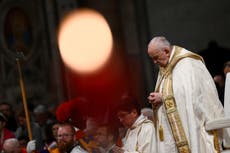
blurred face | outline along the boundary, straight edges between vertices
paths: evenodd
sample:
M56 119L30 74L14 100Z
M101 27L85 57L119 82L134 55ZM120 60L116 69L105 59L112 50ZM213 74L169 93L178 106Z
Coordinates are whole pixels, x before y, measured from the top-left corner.
M59 124L54 124L52 127L52 132L54 137L57 138L57 133L59 126Z
M7 117L9 117L11 114L11 110L9 105L2 104L1 106L0 104L0 112L1 112Z
M23 127L27 126L26 125L26 118L21 116L19 116L18 119L18 124Z
M155 64L157 64L162 67L165 67L168 63L170 56L170 50L166 48L165 48L161 50L157 49L152 45L153 46L149 46L148 49L148 53L149 55L152 59Z
M106 127L99 127L96 132L95 139L98 145L104 148L106 148L109 142L107 141L109 141Z
M37 123L42 126L42 125L46 124L47 118L47 114L45 113L35 113L34 116Z
M4 121L0 121L0 131L2 131L5 126L6 122Z
M10 143L6 145L5 145L3 149L4 153L21 153L21 148L18 142L17 144L13 143L12 144Z
M75 138L74 133L71 127L69 126L61 126L58 128L57 135L57 139L58 147L61 153L64 152L68 151L73 146L75 142Z
M28 141L23 139L18 141L20 142L19 143L20 147L22 147L26 148Z
M119 120L123 125L124 127L129 128L132 126L138 117L138 114L136 110L132 110L131 112L121 111L120 110L117 114Z
M87 119L86 124L86 129L84 131L87 136L91 136L95 134L97 128L97 124L95 120L93 119Z

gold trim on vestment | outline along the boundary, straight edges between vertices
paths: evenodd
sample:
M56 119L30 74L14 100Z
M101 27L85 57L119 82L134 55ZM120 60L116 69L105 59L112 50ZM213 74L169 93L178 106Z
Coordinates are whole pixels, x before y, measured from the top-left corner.
M218 137L217 130L213 130L212 132L214 136L213 140L214 138L213 142L214 140L214 146L217 152L218 153L220 153L220 149Z
M163 98L164 98L163 102L166 112L167 117L169 122L174 139L179 153L190 153L190 150L188 142L183 126L177 109L175 100L173 96L170 92L172 92L172 80L170 79L165 79L163 89ZM167 76L170 78L173 76L170 74ZM170 95L168 97L167 95L169 91ZM168 88L167 89L167 90L164 89Z
M160 70L161 79L158 83L157 87L155 88L158 90L161 83L161 80L164 80L163 88L162 92L163 96L163 104L165 108L167 117L169 122L174 139L179 153L190 153L191 151L189 145L183 126L177 109L176 102L174 96L172 82L172 71L176 64L182 59L188 57L196 59L203 61L202 57L198 55L191 52L190 52L180 55L182 48L175 46L175 51L171 61L168 64L165 68L161 67Z

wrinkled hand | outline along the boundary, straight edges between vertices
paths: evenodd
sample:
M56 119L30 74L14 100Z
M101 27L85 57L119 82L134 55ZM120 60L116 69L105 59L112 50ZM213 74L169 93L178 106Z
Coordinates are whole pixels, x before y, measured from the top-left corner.
M116 153L124 153L124 150L121 148L117 146L114 146L112 149L113 152Z
M163 94L156 92L151 92L148 97L149 103L151 103L152 104L154 108L156 108L162 104L162 98L163 100L162 95Z
M28 142L26 147L27 153L31 153L36 150L36 140L32 140Z

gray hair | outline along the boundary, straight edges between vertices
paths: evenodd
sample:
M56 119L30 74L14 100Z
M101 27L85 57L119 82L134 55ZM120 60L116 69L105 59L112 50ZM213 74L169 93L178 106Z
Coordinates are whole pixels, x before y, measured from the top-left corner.
M161 36L156 36L158 37L154 37L150 42L148 46L151 47L152 46L157 49L161 50L166 47L170 48L171 44L170 43L165 37Z
M37 106L36 106L33 112L36 114L39 114L48 112L48 110L46 106L41 104Z
M153 110L151 108L145 107L141 109L141 113L145 115L153 117Z

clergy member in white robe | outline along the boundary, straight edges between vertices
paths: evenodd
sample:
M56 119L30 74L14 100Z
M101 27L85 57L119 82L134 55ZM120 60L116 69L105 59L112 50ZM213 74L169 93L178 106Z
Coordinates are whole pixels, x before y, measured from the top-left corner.
M156 147L158 153L174 153L181 152L188 153L186 152L197 153L216 153L218 149L214 147L214 137L212 133L206 131L204 126L207 121L216 119L224 116L223 108L219 100L216 88L212 78L200 56L178 46L171 46L169 42L163 37L155 37L150 42L148 48L148 55L152 58L154 63L159 65L160 69L156 86L155 91L150 93L148 98L150 102L155 110L155 115L156 137Z
M118 147L114 147L113 149L114 153L157 153L155 149L155 135L154 137L155 131L154 126L152 121L147 118L147 117L142 115L139 107L137 102L132 97L128 96L124 96L121 101L121 102L118 107L117 111L117 115L120 121L124 126L124 127L128 128L126 135L123 142L124 143L122 148Z

